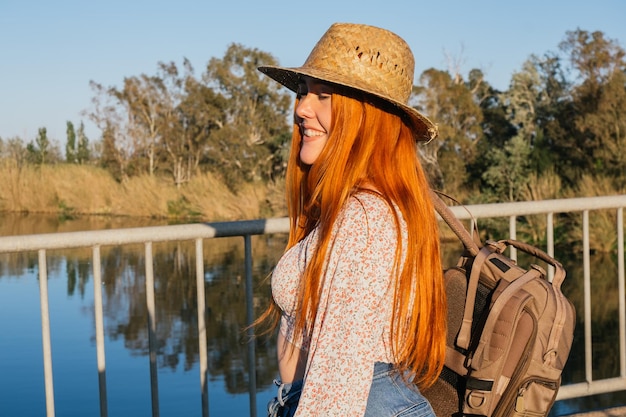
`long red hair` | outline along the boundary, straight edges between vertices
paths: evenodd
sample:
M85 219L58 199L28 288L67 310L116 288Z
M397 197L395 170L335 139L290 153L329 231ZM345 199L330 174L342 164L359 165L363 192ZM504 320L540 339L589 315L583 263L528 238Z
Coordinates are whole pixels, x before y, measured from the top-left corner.
M408 233L407 255L401 266L402 235L398 233L394 303L391 331L391 345L395 364L401 371L408 370L413 372L419 385L427 387L435 381L443 366L445 353L446 327L446 304L440 255L438 226L429 192L429 185L418 158L413 132L392 109L383 110L380 104L371 104L361 97L355 98L335 93L331 100L332 124L328 140L316 163L310 166L302 164L299 159L301 136L298 126L294 124L291 147L286 178L287 203L291 225L287 249L299 242L315 228L319 227L319 239L316 252L308 263L300 284L300 295L294 333L300 336L314 321L319 307L324 265L331 238L331 229L342 208L350 196L361 189L375 189L391 206L396 205L406 222ZM273 303L263 317L276 316L278 307ZM393 209L398 231L401 220Z

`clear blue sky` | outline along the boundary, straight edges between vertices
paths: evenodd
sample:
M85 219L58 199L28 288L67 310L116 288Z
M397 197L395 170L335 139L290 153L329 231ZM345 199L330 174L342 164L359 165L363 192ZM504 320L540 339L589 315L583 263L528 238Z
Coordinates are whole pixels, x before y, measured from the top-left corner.
M158 61L181 63L185 56L194 64L196 75L200 75L211 57L222 58L228 45L233 42L272 53L281 65L294 66L302 64L316 41L333 22L367 23L392 30L407 40L416 57L416 79L426 68L448 69L446 55L461 59L461 71L465 77L472 67L484 70L488 82L500 89L507 89L512 75L530 55L556 51L567 30L603 31L607 37L618 40L623 48L626 42L626 0L533 0L521 1L493 0L452 0L448 1L394 0L351 1L333 0L306 1L194 0L151 1L117 0L100 1L80 0L37 1L23 0L0 0L0 137L4 139L19 136L28 142L35 138L39 127L46 127L50 138L65 144L67 120L72 121L76 126L84 120L90 141L99 140L99 132L81 112L90 109L93 92L89 86L90 79L106 86L121 87L124 77L156 73Z

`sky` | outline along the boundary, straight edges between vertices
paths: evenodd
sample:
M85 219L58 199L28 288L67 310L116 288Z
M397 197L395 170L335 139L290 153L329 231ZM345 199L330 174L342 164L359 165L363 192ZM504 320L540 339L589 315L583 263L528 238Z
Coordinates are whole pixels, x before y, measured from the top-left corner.
M113 0L101 1L79 0L0 0L0 138L6 140L17 136L28 142L35 140L39 128L46 127L49 138L58 143L65 144L67 120L77 127L83 121L89 141L99 140L100 132L84 113L91 111L94 94L89 81L94 81L106 87L122 87L125 76L156 75L158 62L174 62L180 67L186 57L194 67L196 76L200 76L211 58L221 59L231 42L270 53L284 66L298 66L302 64L317 41L333 22L363 23L389 29L404 38L412 49L416 59L415 80L427 68L448 69L456 62L465 78L472 68L482 69L489 84L506 91L513 73L518 72L531 54L540 55L557 51L567 32L575 30L600 31L626 48L626 0L531 0L521 1L493 0L377 0L258 1L246 0L186 0L164 1Z

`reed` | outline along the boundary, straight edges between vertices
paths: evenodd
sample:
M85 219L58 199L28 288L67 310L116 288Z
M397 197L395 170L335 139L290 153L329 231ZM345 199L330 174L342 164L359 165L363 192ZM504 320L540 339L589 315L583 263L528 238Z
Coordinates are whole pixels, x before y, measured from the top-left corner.
M132 216L157 218L190 219L207 221L238 220L284 215L273 202L278 199L276 186L268 186L264 184L245 184L234 194L215 176L209 173L200 174L180 188L175 187L169 177L145 176L134 177L123 183L116 182L106 170L92 166L65 164L36 166L30 165L18 166L10 161L1 161L0 173L4 186L0 188L0 212L50 213L62 216L91 215Z
M595 210L589 214L589 233L590 247L592 251L604 253L615 251L617 247L617 242L616 227L617 217L616 210ZM615 182L613 178L591 175L583 176L576 189L565 193L565 197L576 197L593 196L614 195L623 194L626 190L615 186ZM569 236L576 241L582 241L582 226L583 220L582 213L571 218L572 225Z
M521 200L526 201L536 201L560 198L563 190L561 181L559 176L551 170L541 175L533 174L530 175L527 187L521 191ZM543 214L541 215L525 216L522 220L518 230L519 238L537 244L542 244L546 241L547 225L547 216Z

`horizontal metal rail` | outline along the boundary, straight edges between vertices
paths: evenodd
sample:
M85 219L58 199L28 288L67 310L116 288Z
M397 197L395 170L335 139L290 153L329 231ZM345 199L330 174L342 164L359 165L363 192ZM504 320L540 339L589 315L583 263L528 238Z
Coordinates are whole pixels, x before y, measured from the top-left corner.
M547 253L554 254L553 218L555 213L581 212L583 216L584 275L585 297L584 303L585 341L585 382L562 386L557 396L558 400L622 390L626 390L626 345L624 263L623 209L626 205L626 195L613 196L459 206L451 207L452 212L460 219L495 218L509 217L509 237L516 238L516 220L518 216L545 214L547 219ZM203 281L204 277L202 243L203 239L226 237L244 237L246 261L246 298L251 307L251 274L252 256L249 236L289 232L289 222L287 218L274 218L257 220L104 230L0 237L0 253L39 251L40 292L47 416L54 416L54 403L47 287L46 250L81 248L92 248L94 283L98 284L101 278L100 247L110 245L144 244L146 257L146 280L151 333L155 330L153 290L152 251L152 242L192 240L196 242L196 277L198 290L198 325L203 417L208 415L208 397L206 385L207 369L206 356L206 333L203 311L205 305ZM589 211L614 208L617 212L619 306L620 377L595 381L592 377L591 344L591 305L589 295L590 270L589 261ZM102 296L99 285L94 286L97 354L100 388L101 416L107 416L103 321L102 316ZM158 416L157 376L155 370L151 367L153 416ZM255 383L254 371L250 371L250 398L251 416L256 416ZM249 346L249 361L254 364L254 346L252 341ZM247 314L248 321L253 319L249 308ZM151 353L151 365L154 360Z
M192 240L199 238L211 238L284 233L289 232L289 222L287 218L272 218L268 219L227 222L187 224L181 225L129 228L89 231L42 234L0 237L0 253L5 253L44 249L46 250L113 245L121 245L150 242ZM540 214L563 213L590 210L626 208L626 195L612 196L550 200L459 206L450 207L452 211L458 219L494 218Z
M95 231L89 231L54 233L0 237L0 253L20 252L42 249L46 250L65 249L99 246L136 244L140 243L190 240L225 237L240 237L248 235L257 235L279 233L285 233L289 231L289 222L287 218L268 219L231 222L204 223L164 226L112 229Z

